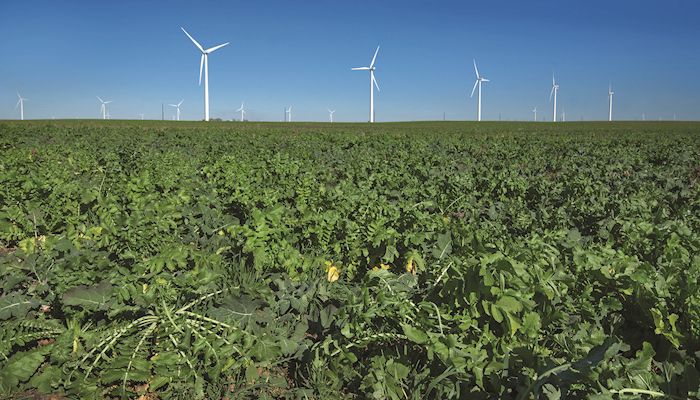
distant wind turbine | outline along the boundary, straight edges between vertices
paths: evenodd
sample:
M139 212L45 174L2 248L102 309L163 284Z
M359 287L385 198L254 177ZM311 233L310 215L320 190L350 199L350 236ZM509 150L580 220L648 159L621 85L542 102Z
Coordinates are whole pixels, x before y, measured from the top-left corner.
M246 111L245 111L244 107L244 103L242 101L240 108L235 111L241 113L241 117L240 121L244 121Z
M169 106L177 108L176 109L176 120L179 121L180 121L180 107L184 100L184 99L179 102L180 103L174 104L169 104Z
M476 75L476 80L470 97L473 97L474 93L478 85L478 96L477 117L477 121L481 121L481 101L482 87L482 83L489 82L489 80L480 75L478 70L477 65L475 60L473 60L474 67Z
M380 47L378 45L371 61L370 66L364 67L352 68L352 70L357 71L367 70L370 71L370 119L370 123L375 123L374 100L374 87L376 86L377 90L380 91L380 89L374 75L375 69L375 63L378 52Z
M20 112L20 120L24 120L24 101L30 100L29 99L21 97L21 95L17 92L18 101L15 108L16 110L19 106Z
M141 114L137 114L139 115L141 120L144 120L144 114L143 113L139 113Z
M534 120L536 123L537 119L537 107L535 107L532 111L534 114Z
M223 47L229 44L229 42L215 46L205 50L185 29L181 27L182 30L201 52L200 66L199 83L201 86L202 76L202 70L204 70L204 120L209 122L209 96L208 73L208 56L212 53L218 49Z
M609 122L612 121L613 101L613 97L614 93L612 90L611 85L609 85L608 98L609 96L609 116L608 120Z
M333 115L335 112L335 110L332 110L328 109L329 114L330 122L333 123Z
M108 114L107 111L107 107L106 105L112 102L111 100L107 101L103 101L99 96L96 96L101 103L100 111L102 115L102 120L107 119Z
M559 88L559 86L556 82L553 74L552 81L552 89L550 93L550 101L554 100L553 103L553 122L557 122L557 96Z
M285 110L287 121L287 122L291 122L292 120L292 107L291 105Z

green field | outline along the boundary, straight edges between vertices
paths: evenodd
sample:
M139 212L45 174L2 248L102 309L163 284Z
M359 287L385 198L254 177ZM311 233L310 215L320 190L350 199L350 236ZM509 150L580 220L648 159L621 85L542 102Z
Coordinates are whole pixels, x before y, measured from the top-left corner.
M17 398L44 393L74 398L343 399L700 399L700 123L481 123L443 122L375 124L175 123L132 121L0 122L0 395Z

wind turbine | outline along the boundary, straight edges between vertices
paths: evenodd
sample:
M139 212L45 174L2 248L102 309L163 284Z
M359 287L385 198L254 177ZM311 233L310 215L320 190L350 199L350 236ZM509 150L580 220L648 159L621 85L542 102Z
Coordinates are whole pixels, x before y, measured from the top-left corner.
M287 122L291 122L292 118L292 106L290 105L285 111L287 118Z
M24 120L24 101L29 100L29 99L21 97L21 96L17 91L18 101L15 108L16 110L19 106L20 112L20 120Z
M205 50L185 29L181 27L182 30L201 52L200 66L199 83L201 86L202 76L202 70L204 70L204 120L209 122L209 96L208 73L208 56L215 51L229 44L229 42L215 46Z
M557 122L557 96L559 88L559 86L556 82L553 74L552 81L552 89L550 93L550 101L552 101L552 96L554 101L553 104L553 122Z
M477 121L481 121L481 104L482 82L488 82L490 81L479 74L475 60L473 60L476 76L476 80L470 97L473 97L475 91L478 85L478 102L477 117Z
M608 93L609 101L609 117L608 121L612 121L613 100L614 91L613 93L612 89L610 84Z
M102 115L102 120L107 119L107 116L106 105L112 102L111 100L107 101L103 101L99 96L96 96L101 103L100 111Z
M536 123L537 119L537 107L535 107L532 111L534 114L534 120Z
M335 112L335 110L332 110L328 109L330 121L330 123L333 123L333 115Z
M246 112L244 108L244 104L242 101L240 108L235 111L241 113L241 118L240 120L241 122L244 121L245 114Z
M169 104L169 106L177 108L176 109L176 120L179 121L180 121L180 107L184 100L184 99L179 102L180 103L174 104Z
M352 70L357 71L361 71L366 70L370 71L370 119L370 123L375 123L374 102L374 87L376 86L378 92L380 89L374 75L375 69L375 62L379 49L378 45L369 67L364 67L352 68Z

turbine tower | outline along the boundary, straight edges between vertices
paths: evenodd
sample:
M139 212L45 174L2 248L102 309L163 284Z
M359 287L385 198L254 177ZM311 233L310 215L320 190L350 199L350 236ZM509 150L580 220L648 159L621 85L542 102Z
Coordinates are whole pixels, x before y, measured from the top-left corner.
M246 112L244 108L244 104L242 101L240 108L235 111L241 113L241 118L240 120L241 122L244 121L245 114Z
M534 120L536 123L537 119L537 107L535 107L532 111L534 114Z
M330 121L330 123L333 123L333 115L335 112L335 110L332 110L328 109Z
M209 122L209 96L208 73L208 56L215 51L229 44L229 42L215 46L205 50L185 29L181 27L182 30L187 36L195 45L201 53L200 66L199 83L201 86L202 76L202 70L204 70L204 120Z
M482 87L482 83L490 81L479 74L475 60L473 60L476 76L476 80L470 97L473 97L474 93L478 85L478 98L477 117L477 121L481 121L481 101Z
M552 88L550 94L550 101L554 100L553 103L553 122L557 122L557 96L559 88L559 86L556 82L553 74L552 81Z
M608 120L609 122L612 121L613 100L614 91L613 93L611 86L610 84L608 93L609 101L609 116Z
M176 109L176 120L179 121L180 121L180 107L184 100L181 100L179 103L175 104L169 104L169 106L177 108Z
M26 98L24 98L17 92L18 101L15 108L16 110L19 106L20 112L20 120L24 120L24 101L29 100Z
M292 118L292 106L290 105L285 111L286 116L287 120L287 122L291 122Z
M106 105L112 102L111 100L107 101L103 101L99 96L96 96L97 98L101 103L100 111L102 115L102 120L107 119L107 109Z
M380 89L374 75L375 69L375 63L377 55L379 50L379 45L375 51L374 55L372 59L369 67L364 67L352 68L352 70L357 71L362 71L366 70L370 71L370 120L369 118L370 123L375 123L374 102L374 87L376 86L378 92Z

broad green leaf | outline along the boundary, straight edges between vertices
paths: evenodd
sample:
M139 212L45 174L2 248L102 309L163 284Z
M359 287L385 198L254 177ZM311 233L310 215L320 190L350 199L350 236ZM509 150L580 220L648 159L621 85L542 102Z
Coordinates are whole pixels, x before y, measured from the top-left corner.
M6 320L13 317L17 318L26 316L27 312L38 305L35 300L17 293L12 293L7 295L0 297L0 320Z
M103 310L109 307L108 306L113 292L113 287L108 281L103 281L97 285L87 286L81 286L75 287L65 292L63 296L63 302L65 305L76 306L80 306L86 309L95 310Z
M404 333L408 339L418 344L425 344L428 340L428 336L425 332L406 323L402 323L401 325Z

